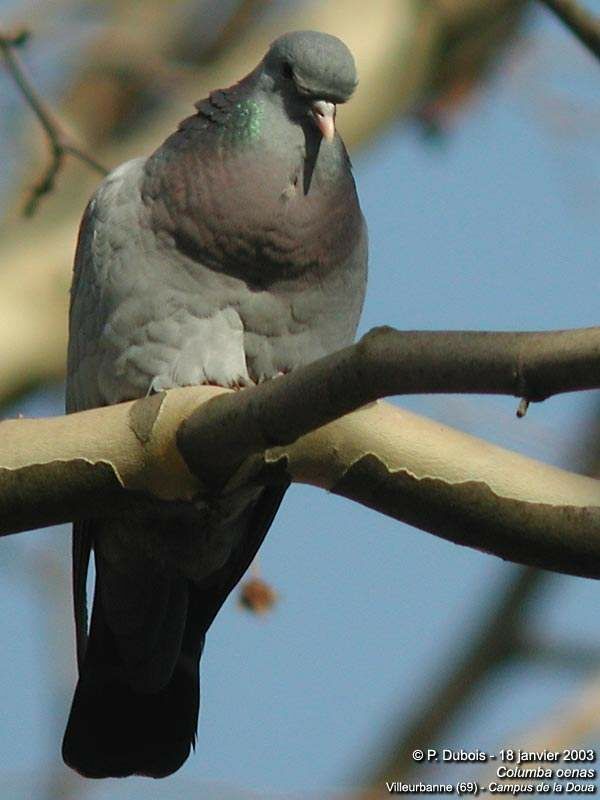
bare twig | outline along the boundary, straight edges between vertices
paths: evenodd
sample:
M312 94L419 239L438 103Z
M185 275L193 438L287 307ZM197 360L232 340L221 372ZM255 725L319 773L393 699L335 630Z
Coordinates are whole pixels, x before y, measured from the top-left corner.
M0 50L7 69L25 100L38 119L47 137L50 148L50 162L41 178L33 187L24 208L24 214L29 217L35 212L42 197L53 189L56 177L62 166L65 156L71 155L103 175L107 174L108 170L70 139L64 131L43 99L26 76L20 61L14 51L16 47L22 46L30 36L26 29L11 33L0 30Z
M600 60L600 17L594 15L585 9L575 0L541 0L547 7L551 9L593 54Z

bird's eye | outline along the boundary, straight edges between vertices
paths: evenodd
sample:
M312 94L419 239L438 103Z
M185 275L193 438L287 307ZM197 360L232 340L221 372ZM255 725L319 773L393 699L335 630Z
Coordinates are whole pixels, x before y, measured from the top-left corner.
M281 68L281 74L286 80L290 80L294 78L293 70L289 62L283 61Z

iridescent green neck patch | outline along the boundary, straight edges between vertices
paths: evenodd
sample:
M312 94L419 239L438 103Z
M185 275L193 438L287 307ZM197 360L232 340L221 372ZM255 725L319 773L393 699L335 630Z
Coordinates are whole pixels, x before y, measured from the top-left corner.
M264 108L262 104L254 100L243 100L235 103L223 123L221 130L221 140L223 144L241 145L252 143L258 139L261 132L264 113Z

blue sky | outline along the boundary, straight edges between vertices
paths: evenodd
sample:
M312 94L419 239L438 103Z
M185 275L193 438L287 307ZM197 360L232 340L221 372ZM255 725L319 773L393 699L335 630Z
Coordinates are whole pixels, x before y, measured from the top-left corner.
M159 783L137 780L91 784L90 798L248 797L317 796L351 785L375 757L386 732L441 675L478 620L490 591L506 579L510 566L407 527L344 500L307 487L292 488L262 550L262 573L275 584L281 600L271 615L257 619L239 610L231 598L210 633L202 665L203 693L197 752L177 775ZM440 147L424 143L413 128L394 125L366 150L353 154L357 183L371 239L371 273L361 332L381 323L403 328L547 329L598 324L600 277L597 264L600 160L598 149L598 66L548 16L538 13L532 21L530 37ZM43 774L61 775L59 747L76 672L68 650L72 645L67 569L68 531L61 528L4 540L0 549L0 628L5 646L0 675L2 769L0 779L14 797L50 797ZM563 466L578 458L580 437L593 410L595 397L591 394L558 398L531 408L525 421L516 421L514 399L412 398L401 404ZM578 674L530 664L514 668L495 681L446 738L447 746L493 748L508 744L577 688ZM566 642L598 644L600 597L595 582L557 576L540 599L532 621L536 633ZM61 413L61 388L20 405L25 414ZM61 595L44 591L58 569Z

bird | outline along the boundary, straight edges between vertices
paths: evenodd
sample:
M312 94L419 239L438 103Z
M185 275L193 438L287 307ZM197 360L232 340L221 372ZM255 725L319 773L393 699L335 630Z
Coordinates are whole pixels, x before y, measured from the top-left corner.
M176 387L210 383L240 391L300 367L353 342L365 296L368 254L367 232L346 148L336 129L336 106L349 100L358 82L351 50L336 36L316 31L295 31L277 37L255 69L233 86L211 92L150 157L130 160L110 173L99 186L83 214L76 250L70 300L66 398L67 413L138 399ZM200 692L199 665L206 634L222 604L252 562L276 514L287 486L243 487L228 503L182 503L167 513L139 512L73 522L73 590L79 675L63 741L62 754L66 764L88 778L143 776L162 778L178 770L196 744ZM96 575L89 626L85 585L92 552Z

